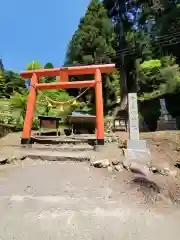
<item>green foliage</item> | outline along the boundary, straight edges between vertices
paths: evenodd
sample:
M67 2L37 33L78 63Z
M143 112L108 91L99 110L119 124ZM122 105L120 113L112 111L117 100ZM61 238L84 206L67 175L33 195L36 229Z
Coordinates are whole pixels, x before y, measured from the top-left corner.
M41 65L42 64L36 61L34 61L32 62L28 64L27 63L26 70L32 70L41 69L44 67Z
M10 102L12 109L13 109L17 111L19 111L21 117L22 116L24 119L26 112L26 107L28 99L28 92L26 92L28 91L24 92L24 94L22 94L15 92L11 99L10 98Z
M89 5L86 12L85 16L81 19L79 24L78 29L73 36L71 41L69 45L66 57L65 66L78 65L84 65L102 63L111 63L115 53L114 45L116 36L114 32L114 29L108 17L107 12L100 0L92 0ZM119 73L117 72L114 74L103 74L103 92L105 112L109 110L116 101L117 96L118 92L115 88L119 83ZM94 105L95 99L94 91L89 91L91 102ZM84 76L77 78L80 80L84 80ZM76 95L80 92L70 92L74 95ZM92 80L92 75L88 77ZM84 97L84 102L87 97Z
M179 88L180 78L180 70L179 65L175 63L175 59L171 57L166 56L166 57L159 59L151 60L142 62L141 64L137 64L137 78L139 87L140 99L143 100L148 100L162 96L166 95L167 94L176 92Z
M45 77L43 80L43 82L50 83L56 81L56 77ZM54 68L53 64L49 62L43 67L46 69L50 69Z
M114 43L115 37L114 31L110 21L109 21L106 10L104 8L101 2L97 0L92 0L88 7L85 17L81 19L78 29L73 36L68 49L66 60L66 64L82 63L87 64L91 64L95 62L108 63L112 62L111 58L116 55L112 45Z
M46 101L46 96L50 99L54 101L61 102L65 102L72 99L68 94L66 91L62 90L62 91L53 90L51 91L44 91L44 94L42 95L39 94L37 99L36 108L32 125L32 129L36 131L39 127L39 124L38 115L60 116L67 117L67 115L72 113L76 108L78 108L80 103L75 101L73 104L66 104L64 108L61 110L62 106L61 104L57 104L57 106L53 106L53 103L50 107L49 105L49 101ZM0 123L9 124L11 124L15 126L15 131L21 131L23 127L26 111L26 107L28 99L28 91L24 91L24 93L23 94L15 92L12 96L10 100L0 100L0 108L1 112L0 117Z
M25 91L25 83L23 79L19 76L20 75L14 72L10 71L3 70L5 71L0 71L0 96L3 96L7 98L11 98L10 97L15 91L17 92L21 92Z
M168 111L174 116L180 116L180 108L177 103L180 92L180 71L179 67L180 61L180 53L179 49L180 43L179 33L180 27L180 19L179 17L180 9L176 1L170 1L166 0L158 1L149 1L135 0L129 1L103 0L104 6L108 11L108 15L114 24L117 36L121 36L120 43L116 48L117 52L116 64L121 70L122 56L123 48L125 54L124 63L128 89L129 91L133 90L134 79L136 79L141 108L146 121L155 126L149 128L154 129L159 115L158 97L166 97L166 102L168 106ZM121 82L125 85L126 77L121 77ZM127 11L133 15L133 19L127 16ZM124 31L125 41L122 40L123 33ZM136 25L137 28L132 29L132 25ZM123 102L123 94L121 98ZM137 15L137 9L139 10Z
M144 61L144 62L140 64L140 70L150 71L151 70L156 69L161 67L161 61L159 59L155 59L155 61L153 58L152 60L146 61Z
M50 69L54 68L53 64L49 62L45 64L44 68L46 69Z
M168 110L174 117L180 116L180 108L178 104L180 93L180 50L179 52L180 40L179 34L180 26L180 8L176 1L170 1L166 0L158 1L153 0L149 2L140 0L125 1L107 0L92 0L87 9L85 16L81 18L78 28L69 44L64 66L109 63L115 62L118 70L112 74L103 74L103 93L105 114L109 113L116 106L117 98L120 92L120 79L121 81L121 100L125 102L122 92L127 96L127 91L135 91L136 81L140 103L140 114L151 130L155 130L160 112L158 98L165 96ZM17 129L21 129L23 124L28 94L25 88L24 82L19 75L11 71L6 71L0 58L0 95L11 99L10 102L9 110L0 107L1 112L0 121L17 124ZM38 96L33 128L36 129L38 125L37 114L46 115L66 115L77 109L90 113L95 113L95 98L94 89L90 89L80 100L85 105L76 102L74 105L65 105L63 110L61 105L56 107L52 105L39 93ZM44 91L43 94L54 101L67 101L72 99L66 91L62 90L56 90L52 91ZM44 68L39 62L34 61L27 65L27 70L39 69ZM76 76L69 79L76 80L93 79L93 76ZM40 80L44 82L49 82L60 81L54 77L47 77ZM68 90L71 95L76 96L83 90L72 89ZM49 62L43 66L47 69L53 68L53 64ZM134 18L130 18L126 13L131 13Z

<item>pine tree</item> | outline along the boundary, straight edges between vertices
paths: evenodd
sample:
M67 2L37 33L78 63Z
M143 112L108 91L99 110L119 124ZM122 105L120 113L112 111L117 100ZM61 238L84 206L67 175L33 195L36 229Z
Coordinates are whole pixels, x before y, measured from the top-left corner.
M104 7L100 0L92 0L87 9L85 16L81 18L80 23L77 30L74 35L69 45L67 53L65 62L65 66L75 65L79 65L98 64L105 64L112 63L114 59L115 55L114 45L115 43L115 35L113 27L110 20L109 20L107 12ZM119 82L119 76L116 72L116 74L109 74L103 75L103 85L104 103L104 107L106 112L114 106L112 105L116 102L117 92L117 88L115 87ZM92 90L91 95L91 102L94 103L94 95ZM83 80L82 77L81 75L80 79Z

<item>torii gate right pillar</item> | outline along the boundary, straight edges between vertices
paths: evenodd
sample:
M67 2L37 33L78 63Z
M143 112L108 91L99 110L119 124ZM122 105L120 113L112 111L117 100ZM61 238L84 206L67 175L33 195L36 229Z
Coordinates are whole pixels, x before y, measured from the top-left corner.
M101 72L98 68L95 73L95 80L96 84L95 88L96 94L96 137L97 145L104 145L104 120L103 105L103 101L102 84L102 79Z

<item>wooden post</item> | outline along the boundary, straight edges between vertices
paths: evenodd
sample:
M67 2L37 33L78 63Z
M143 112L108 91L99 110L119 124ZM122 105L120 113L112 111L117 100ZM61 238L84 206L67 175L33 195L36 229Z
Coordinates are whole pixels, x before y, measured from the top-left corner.
M27 144L31 143L31 133L32 123L34 115L35 106L36 102L36 96L37 94L35 86L38 82L38 78L36 74L33 74L31 80L30 93L28 99L27 107L26 111L26 115L24 123L23 131L21 140L21 144Z
M61 70L60 73L60 82L68 82L69 78L68 75L67 70Z
M102 84L102 79L101 72L98 68L95 73L95 78L96 84L95 89L96 87L96 133L97 131L96 135L97 145L104 145L104 120L103 105L103 101Z

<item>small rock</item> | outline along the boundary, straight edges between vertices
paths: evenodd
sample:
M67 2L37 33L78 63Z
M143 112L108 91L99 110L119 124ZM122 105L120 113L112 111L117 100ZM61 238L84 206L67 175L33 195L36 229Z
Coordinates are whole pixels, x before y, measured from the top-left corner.
M98 160L94 162L91 164L95 167L100 168L102 167L102 165L101 161Z
M112 160L112 162L113 165L117 165L121 162L120 161L119 159L116 159Z
M106 168L111 165L110 164L110 163L108 159L104 159L102 160L98 160L93 163L93 166L99 168Z
M109 166L110 166L110 161L108 159L104 159L103 161L102 159L102 167L105 168Z
M122 152L124 157L127 157L127 149L123 148L122 147Z
M143 164L139 164L139 163L134 162L132 163L131 163L129 168L131 171L132 172L138 174L145 175L143 176L148 176L150 172L150 171L147 165Z
M177 147L176 150L177 151L179 152L180 151L180 147Z
M157 173L163 175L167 175L165 176L169 175L170 167L166 165L165 166L161 165L156 165L151 167L151 171L156 174Z
M95 161L95 156L91 156L90 159L90 165L93 166L93 164Z
M170 169L168 168L162 168L164 169L160 169L159 172L162 176L163 175L168 176L170 171Z
M25 158L26 162L31 162L33 160L31 158L27 157L26 156L26 160ZM37 159L40 161L42 159Z
M113 172L113 170L112 166L108 166L108 170L109 172Z
M175 178L177 175L178 171L176 169L172 169L169 171L169 175Z
M0 164L6 164L8 161L8 157L4 156L0 156Z
M119 165L116 165L115 168L116 171L121 172L125 169L123 167L120 163Z
M156 142L156 146L158 147L162 144L160 142Z
M127 144L126 145L126 141L120 140L119 143L119 148L126 148Z
M112 136L112 142L117 142L117 137L116 136Z
M27 156L28 155L22 155L20 158L21 161L26 160Z
M180 169L180 162L176 162L175 166L174 164L175 167Z
M160 169L159 173L162 175L167 176L169 176L176 177L177 173L177 170L176 169L164 168L165 169Z
M156 167L152 167L151 170L154 174L157 173L158 173L158 169Z
M129 170L130 164L127 158L124 158L122 162L122 166L127 170Z
M8 163L10 164L11 163L15 163L19 160L14 156L12 156L8 158Z

